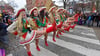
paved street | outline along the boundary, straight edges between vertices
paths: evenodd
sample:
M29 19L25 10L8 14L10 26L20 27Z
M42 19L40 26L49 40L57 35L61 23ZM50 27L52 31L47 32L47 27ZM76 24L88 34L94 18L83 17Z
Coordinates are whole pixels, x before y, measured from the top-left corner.
M91 28L81 26L77 26L74 30L72 30L69 32L63 33L62 37L61 35L60 38L56 38L56 42L53 42L52 39L52 33L49 34L48 41L49 46L47 47L45 46L43 37L45 36L43 36L40 40L39 45L41 50L40 52L35 49L35 44L33 43L31 43L31 47L32 55L35 56L100 56L100 43L97 37L96 38L96 34L95 34L93 29ZM15 52L9 52L11 53L7 55L10 56L27 56L27 55L25 50L26 49L21 46L20 48L14 48L17 49L13 51Z
M33 56L100 56L100 0L0 0L0 56L27 56L31 56L29 51L31 51L32 55ZM33 35L33 32L30 32L32 28L33 29L37 29L40 31L43 30L43 27L48 25L50 24L50 26L49 27L46 31L48 32L56 29L54 28L56 27L60 28L62 24L64 28L66 26L68 25L71 26L71 24L75 24L73 23L77 24L75 28L75 29L70 29L70 30L68 33L67 31L61 35L60 36L59 34L60 38L57 38L55 35L56 39L56 42L53 41L53 32L49 33L48 36L48 41L47 41L49 46L46 46L45 43L45 39L44 35L39 38L39 43L40 51L36 51L39 50L38 46L36 50L36 47L35 40L31 43L30 44L30 50L26 50L25 46L20 45L19 41L20 41L29 40L27 42L31 40L33 40L33 38L30 39L26 37L34 37L32 34L32 36L29 34L27 33L32 33ZM20 37L17 35L22 35L23 33L23 35L20 40ZM17 34L16 29L19 33L20 31L20 34ZM24 42L20 42L23 44L26 43ZM9 33L12 32L13 32L13 34ZM53 26L51 27L50 27L51 25ZM39 27L41 29L38 29ZM27 44L26 46L28 47ZM57 27L56 25L57 23ZM71 27L73 28L73 26ZM35 33L34 35L36 35ZM27 54L28 51L28 55ZM52 29L53 28L55 29ZM16 35L18 36L15 36Z

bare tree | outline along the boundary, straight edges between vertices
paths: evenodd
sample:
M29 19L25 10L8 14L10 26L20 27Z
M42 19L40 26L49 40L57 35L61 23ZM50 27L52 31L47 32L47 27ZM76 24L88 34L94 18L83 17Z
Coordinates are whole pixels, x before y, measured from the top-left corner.
M69 0L63 0L64 9L66 9L67 3L68 5Z
M99 9L100 5L99 7L100 3L99 5L100 1L98 0L96 2L96 9L99 13Z
M64 9L66 9L66 0L63 0Z
M14 0L7 0L9 5L10 5L14 8L17 8L18 6L15 2Z
M63 8L66 9L67 4L68 6L69 0L60 0L58 1L63 3Z

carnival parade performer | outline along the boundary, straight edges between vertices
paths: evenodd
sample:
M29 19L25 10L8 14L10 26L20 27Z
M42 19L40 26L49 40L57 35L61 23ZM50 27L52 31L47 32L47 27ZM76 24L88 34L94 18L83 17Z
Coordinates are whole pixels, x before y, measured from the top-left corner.
M55 25L55 27L53 33L53 41L56 42L55 37L57 28L56 21L56 6L54 6L50 8L49 11L50 22Z
M28 21L26 16L25 9L20 9L17 13L16 17L17 15L16 21L11 24L7 29L7 31L14 34L14 35L18 35L20 39L19 40L20 45L24 45L26 48L28 56L33 56L31 54L30 47L30 43L34 41L34 39L38 38L40 37L36 37L42 35L46 33L50 33L50 32L54 31L55 24L54 26L54 24L50 27L44 30L39 31L37 30L31 30L31 26L33 25L30 25ZM34 21L33 20L33 22L34 22ZM35 26L34 25L34 27L35 27ZM32 28L33 28L33 27L32 26Z
M60 31L61 28L63 27L63 24L64 24L65 18L64 18L63 10L65 10L63 8L60 8L57 10L58 18L59 18L59 20L58 19L56 21L57 22L57 28L58 28L58 31L56 37L58 37L59 38L59 35L58 34L62 35L62 33L61 32L64 32L64 30L63 31ZM57 21L58 20L58 22ZM58 22L60 22L58 23Z
M69 13L65 11L65 9L60 9L58 10L58 15L60 13L60 17L62 22L63 21L64 23L63 23L63 26L62 26L61 31L64 31L65 30L65 31L69 31L70 29L71 28L74 29L75 26L76 26L76 24L72 25L72 23L74 23L76 19L80 16L80 13L75 14L73 17L69 17L67 16L67 17L65 17L66 15L64 14L64 11L66 13ZM56 37L59 37L57 32L57 33ZM60 35L61 35L61 32L60 32ZM64 29L62 30L62 29ZM62 11L63 11L63 12ZM63 14L62 13L63 13ZM67 19L66 19L67 18Z
M42 28L46 26L46 19L45 19L43 24L39 16L38 9L39 8L35 7L31 9L29 15L30 15L30 19L29 22L32 27L33 30L44 30ZM39 52L40 51L39 44L38 46L39 40L38 38L36 40L36 48ZM42 36L41 34L40 36L37 36L39 37ZM35 23L34 24L34 22L35 22Z
M65 9L63 9L63 13L62 11L63 15L63 16L64 22L65 22L69 16L69 12ZM61 32L66 33L64 31ZM63 24L64 24L64 23L63 22ZM61 34L61 33L60 32L60 34Z
M46 7L41 7L39 11L39 16L42 22L42 23L46 23L45 27L42 28L45 29L46 29L48 24L49 24L50 17L49 19L48 13L46 9ZM47 40L48 34L46 34L48 33L44 34L45 45L48 46Z
M76 25L76 24L78 21L78 19L81 14L80 10L79 12L78 10L77 13L73 16L74 20L71 21L74 21L71 26L72 29L74 29Z
M73 29L74 29L76 25L75 23L74 25L72 24L76 21L75 20L81 15L78 13L76 14L72 17L68 17L66 21L64 22L63 27L64 25L64 30L65 30L69 31L71 27Z

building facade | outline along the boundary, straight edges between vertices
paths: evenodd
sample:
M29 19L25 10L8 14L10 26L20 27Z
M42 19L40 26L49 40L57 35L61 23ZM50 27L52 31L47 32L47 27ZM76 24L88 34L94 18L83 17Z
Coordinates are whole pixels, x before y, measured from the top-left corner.
M52 0L26 0L26 6L28 11L34 7L39 7L37 8L45 6L47 7L50 7L52 3ZM47 6L47 4L48 4L48 5Z

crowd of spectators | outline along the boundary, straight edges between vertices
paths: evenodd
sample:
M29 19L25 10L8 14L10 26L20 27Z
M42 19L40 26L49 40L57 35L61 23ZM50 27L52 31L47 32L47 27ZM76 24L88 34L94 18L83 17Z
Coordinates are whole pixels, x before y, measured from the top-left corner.
M7 30L6 30L9 25L15 20L14 14L13 13L5 12L1 12L0 15L0 42L5 44L8 45L9 41Z
M81 25L85 25L89 27L94 27L92 26L100 27L100 13L96 12L97 13L87 13L83 14L79 17L78 24Z

